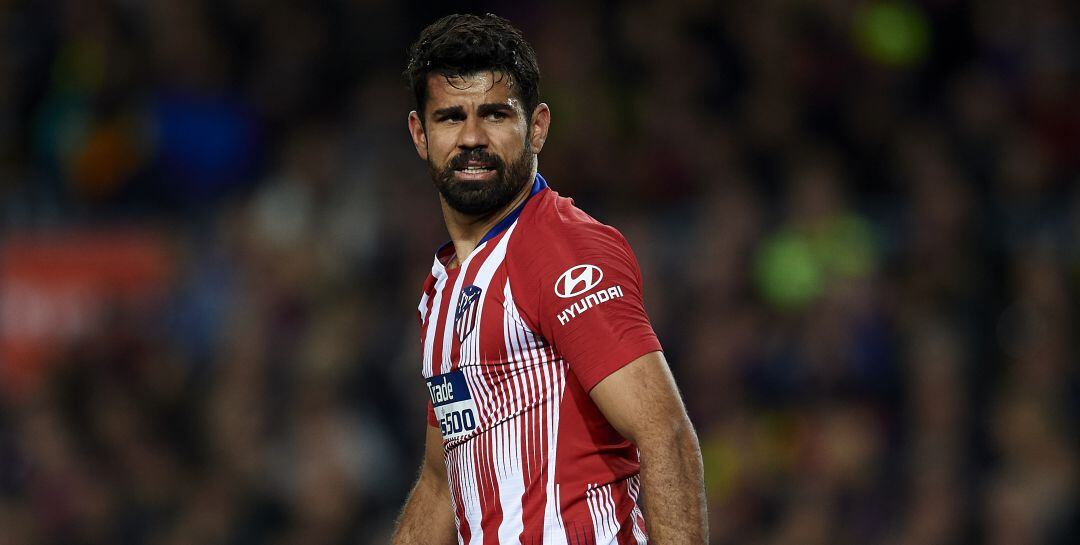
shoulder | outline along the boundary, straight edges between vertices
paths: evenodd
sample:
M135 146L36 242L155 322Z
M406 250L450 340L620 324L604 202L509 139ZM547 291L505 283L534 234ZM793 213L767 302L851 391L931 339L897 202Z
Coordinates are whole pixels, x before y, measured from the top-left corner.
M574 260L615 257L629 253L629 248L623 235L615 228L600 222L576 206L572 199L561 196L553 190L545 190L523 212L514 236L510 243L515 265L534 271L569 264Z
M525 315L535 305L560 305L566 298L597 288L619 285L636 293L642 281L637 261L622 234L615 228L601 223L574 205L573 201L549 190L543 192L523 211L507 250L507 272L517 300L526 304Z
M586 391L610 373L643 354L661 349L643 307L640 271L636 260L622 235L615 228L601 223L576 207L572 201L547 190L522 213L508 252L510 283L516 305L529 328L549 341L571 366Z

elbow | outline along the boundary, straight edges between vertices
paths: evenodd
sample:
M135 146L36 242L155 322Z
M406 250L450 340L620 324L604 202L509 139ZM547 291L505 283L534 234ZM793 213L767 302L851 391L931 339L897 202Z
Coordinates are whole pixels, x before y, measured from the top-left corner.
M637 433L632 437L628 437L642 452L651 451L655 449L669 450L673 449L683 452L692 452L700 456L700 447L697 434L687 415L683 414L678 418L673 418L661 425L652 427L648 430Z
M681 450L694 453L700 458L700 446L698 437L695 429L689 419L684 417L682 425L678 426L673 432L673 436L670 440L679 445Z

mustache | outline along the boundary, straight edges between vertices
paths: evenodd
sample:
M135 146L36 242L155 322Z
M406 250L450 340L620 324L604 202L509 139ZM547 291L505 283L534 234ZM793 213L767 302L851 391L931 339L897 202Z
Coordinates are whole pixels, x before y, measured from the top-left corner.
M505 165L500 157L483 149L476 148L464 151L453 157L449 163L448 168L451 170L458 170L465 169L469 162L479 162L487 164L497 170L503 170Z

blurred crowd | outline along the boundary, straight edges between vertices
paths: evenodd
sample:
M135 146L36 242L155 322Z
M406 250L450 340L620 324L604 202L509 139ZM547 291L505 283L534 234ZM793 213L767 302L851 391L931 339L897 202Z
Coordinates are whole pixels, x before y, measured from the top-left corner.
M415 307L434 250L446 237L427 171L409 143L405 121L411 98L400 76L407 47L423 26L450 11L497 12L521 27L541 60L541 96L553 109L552 133L539 164L552 187L627 236L641 261L648 310L683 392L703 445L713 544L799 545L1068 544L1080 534L1080 297L1080 8L1067 0L891 0L472 3L242 0L30 0L0 4L0 270L15 270L26 251L91 234L98 245L75 248L75 262L121 238L143 237L168 267L136 297L111 284L65 328L24 328L28 314L53 295L0 286L0 338L30 335L39 346L33 364L17 349L0 361L0 544L383 544L419 466L425 422Z

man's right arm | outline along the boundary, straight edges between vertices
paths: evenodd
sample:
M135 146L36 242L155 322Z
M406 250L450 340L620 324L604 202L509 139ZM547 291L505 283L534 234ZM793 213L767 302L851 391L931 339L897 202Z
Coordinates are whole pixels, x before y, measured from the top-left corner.
M425 455L419 477L398 520L396 530L392 541L393 545L453 545L457 543L455 520L448 485L444 460L443 441L439 428L427 426Z

